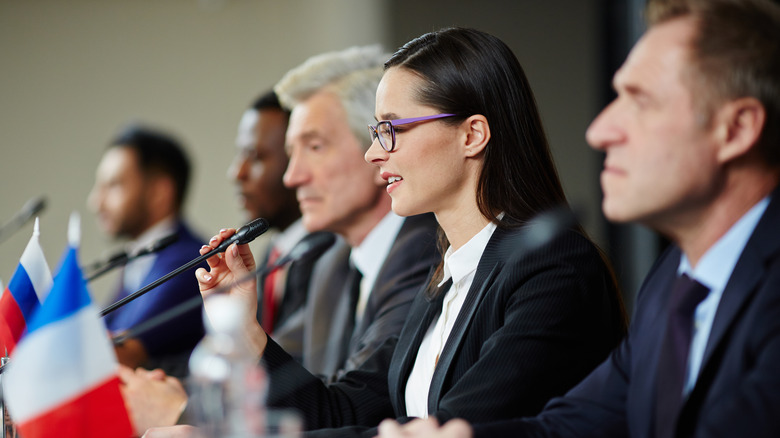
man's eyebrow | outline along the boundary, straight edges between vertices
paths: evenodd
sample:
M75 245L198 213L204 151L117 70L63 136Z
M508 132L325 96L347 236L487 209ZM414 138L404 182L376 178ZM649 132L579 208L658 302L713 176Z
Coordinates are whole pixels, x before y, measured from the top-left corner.
M321 136L317 132L313 131L307 131L299 136L299 141L308 141L314 139L319 139ZM289 155L293 146L289 142L285 142L284 148L286 153Z

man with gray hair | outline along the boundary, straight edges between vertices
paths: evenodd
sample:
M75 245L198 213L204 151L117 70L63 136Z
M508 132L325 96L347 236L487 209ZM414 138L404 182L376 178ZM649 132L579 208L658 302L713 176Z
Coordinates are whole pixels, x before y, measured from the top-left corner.
M441 260L437 245L437 222L432 214L402 218L391 212L391 200L375 167L362 158L370 145L365 127L374 117L375 93L383 72L383 64L389 57L376 45L326 53L311 58L284 76L274 89L282 105L291 111L286 137L286 149L290 159L284 178L285 185L296 190L304 227L310 232L331 231L343 238L319 259L313 272L306 302L306 325L304 329L304 366L312 373L332 381L344 372L357 368L389 338L399 334L415 297L423 288L429 272ZM139 430L152 426L168 426L177 415L186 396L174 383L156 381L124 372L125 398ZM301 383L280 377L271 379L269 398L295 398L294 388ZM188 426L150 428L144 436L149 438L187 436L194 431ZM281 366L294 366L292 361Z
M317 55L292 70L276 85L275 90L283 106L292 111L286 137L286 146L290 161L284 177L285 185L296 190L304 225L309 232L326 230L340 235L346 243L340 249L332 250L319 263L313 274L307 304L307 326L304 333L304 366L312 373L334 378L338 372L356 368L389 337L399 334L412 301L425 282L430 268L436 265L440 257L436 248L436 222L432 214L403 219L391 211L391 200L375 167L365 162L363 156L370 143L365 133L367 123L373 119L376 89L383 72L383 62L390 57L377 46L365 46Z

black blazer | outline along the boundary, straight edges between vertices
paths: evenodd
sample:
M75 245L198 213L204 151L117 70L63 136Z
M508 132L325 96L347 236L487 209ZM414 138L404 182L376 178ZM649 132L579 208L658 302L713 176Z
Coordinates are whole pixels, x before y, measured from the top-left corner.
M358 367L389 338L400 333L417 292L425 282L431 267L439 263L440 257L436 242L437 221L432 213L406 217L379 271L369 296L359 325L355 326L354 316L357 299L344 289L349 273L349 260L350 248L345 244L343 250L320 262L312 277L304 331L304 366L312 372L329 378L341 370L349 371Z
M780 188L774 191L771 202L746 245L724 290L707 344L699 377L681 410L677 428L677 437L780 437L780 228ZM666 321L667 304L681 255L680 249L673 247L661 257L649 274L639 293L636 313L628 336L603 364L563 398L554 399L538 419L521 420L477 428L477 436L556 436L597 437L654 437L654 412L656 368Z
M312 256L297 260L288 265L284 285L284 293L275 314L273 324L274 328L271 336L289 353L299 362L302 362L305 355L304 342L304 333L306 329L306 307L309 294L309 285L315 265L319 262L321 256ZM258 278L257 287L257 319L261 326L266 325L263 320L264 286L268 273ZM272 245L269 245L262 260L262 266L268 265ZM308 239L313 234L306 234L300 241Z
M618 342L623 333L623 317L611 277L594 244L573 230L524 257L515 257L520 231L496 229L480 260L471 289L442 352L429 392L429 412L442 420L458 416L474 422L511 418L519 412L530 414L538 412L549 398L563 393L596 366ZM343 427L336 430L319 430L313 436L373 436L374 430L369 429L386 417L406 418L405 386L423 336L441 310L443 295L430 302L420 292L398 340L390 340L358 369L348 373L337 382L327 386L298 367L274 343L269 343L263 358L271 377L268 402L272 406L294 407L302 412L308 429Z

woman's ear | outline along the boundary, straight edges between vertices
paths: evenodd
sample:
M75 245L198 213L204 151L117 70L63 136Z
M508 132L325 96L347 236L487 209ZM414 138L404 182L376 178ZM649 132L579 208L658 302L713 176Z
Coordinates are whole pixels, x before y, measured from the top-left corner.
M490 128L487 120L483 115L477 114L469 117L464 121L462 126L464 126L466 130L466 141L464 145L466 156L472 158L480 154L487 145L491 137Z

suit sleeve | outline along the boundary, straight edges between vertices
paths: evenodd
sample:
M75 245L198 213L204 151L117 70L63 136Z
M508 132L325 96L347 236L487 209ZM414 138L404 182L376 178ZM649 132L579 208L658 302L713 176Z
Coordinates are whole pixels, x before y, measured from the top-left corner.
M339 427L347 425L355 425L357 431L377 424L383 419L394 415L388 392L387 371L396 343L395 337L389 339L370 357L366 361L360 369L346 373L338 382L328 385L297 363L274 342L270 338L263 356L262 361L270 377L268 405L274 407L294 408L302 414L306 429L315 429Z

